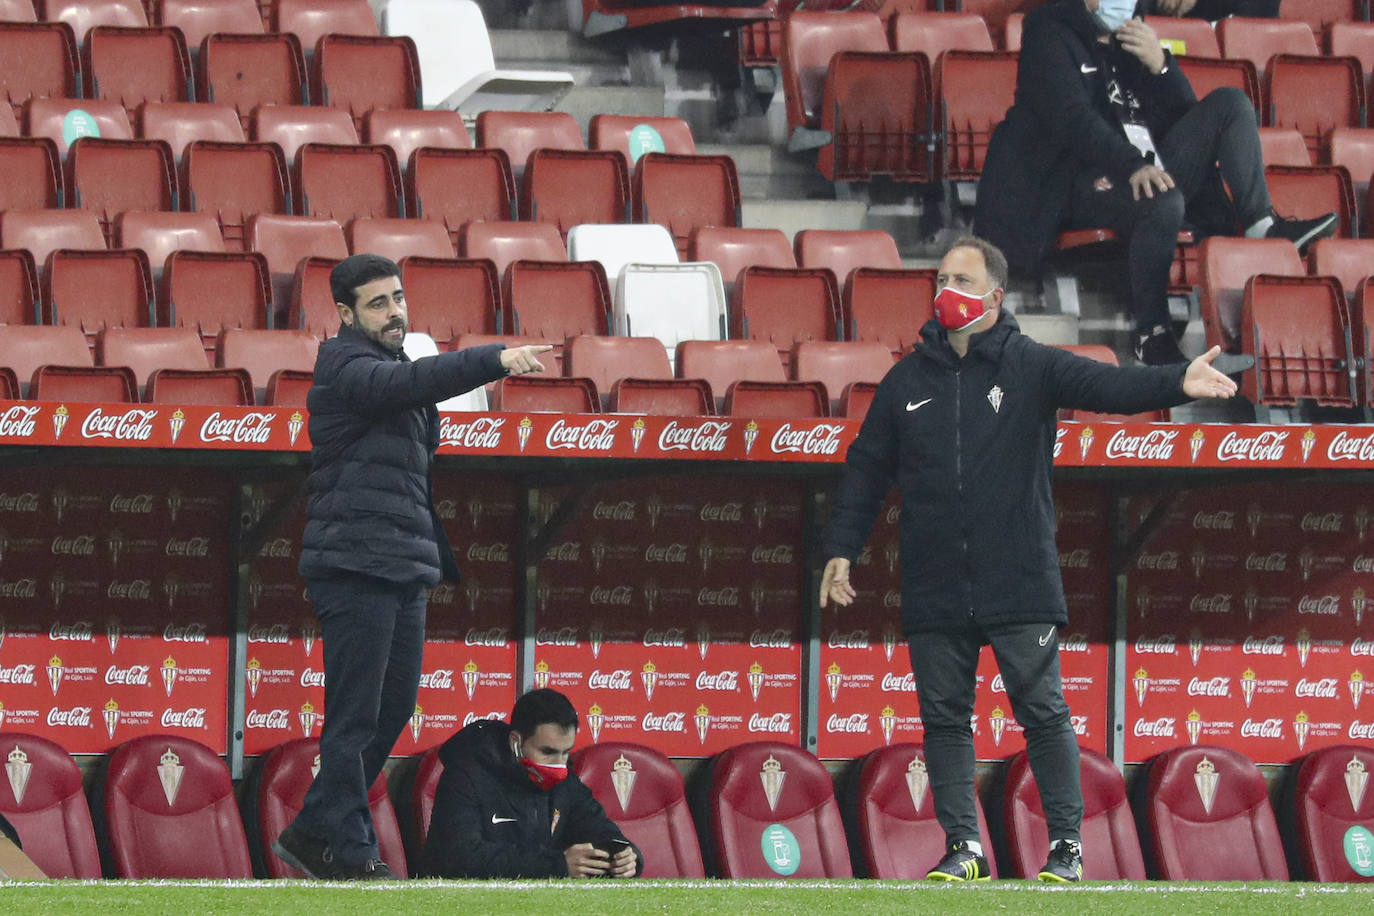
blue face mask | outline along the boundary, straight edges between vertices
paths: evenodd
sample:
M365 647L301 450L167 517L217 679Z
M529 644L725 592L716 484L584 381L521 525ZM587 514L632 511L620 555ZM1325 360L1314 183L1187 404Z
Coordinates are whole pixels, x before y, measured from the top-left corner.
M1115 33L1135 12L1137 0L1099 0L1098 9L1095 15L1099 23L1110 33Z

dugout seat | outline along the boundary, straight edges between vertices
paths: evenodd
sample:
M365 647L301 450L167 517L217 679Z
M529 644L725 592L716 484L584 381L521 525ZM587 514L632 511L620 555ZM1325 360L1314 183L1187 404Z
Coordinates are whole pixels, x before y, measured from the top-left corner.
M408 315L411 329L427 333L437 341L447 341L462 333L503 333L501 286L499 277L491 263L484 259L461 259L412 256L400 259L401 279L408 303Z
M105 367L44 365L37 368L32 375L28 396L29 400L54 401L76 401L126 403L138 403L139 386L131 369L124 367Z
M1306 879L1323 882L1374 882L1374 847L1368 837L1374 828L1374 792L1367 791L1370 775L1374 768L1374 751L1367 746L1347 744L1327 747L1307 755L1298 768L1295 797L1297 846Z
M1354 58L1279 54L1271 60L1265 76L1265 121L1270 127L1295 128L1303 134L1313 161L1317 161L1333 129L1341 127L1362 128L1365 122L1365 86L1359 61ZM1312 99L1321 99L1321 105L1312 105Z
M921 327L934 316L933 302L936 291L936 271L929 269L890 269L859 267L851 271L842 285L841 305L842 325L846 340L881 343L897 357L908 351L920 338Z
M503 285L505 306L510 320L501 322L514 333L559 340L580 335L604 335L610 333L612 302L610 288L601 265L594 261L577 262L520 260L511 263L507 268Z
M585 150L586 146L576 120L568 112L548 112L488 110L478 114L476 120L476 147L503 150L508 157L517 182L521 179L530 154L539 149L551 149L572 151Z
M352 146L358 145L358 133L346 111L321 106L272 104L260 106L254 109L250 117L251 139L256 142L274 142L280 147L287 162L294 163L298 149L306 143L317 143Z
M271 279L266 258L257 252L206 252L183 250L169 254L160 280L156 324L160 327L185 327L197 330L207 351L213 351L215 338L224 328L265 329L271 326Z
M1351 299L1359 283L1374 272L1374 239L1350 239L1326 238L1317 240L1309 248L1307 260L1310 274L1317 276L1333 276L1340 282L1347 301Z
M741 380L732 384L726 389L722 413L731 416L794 418L817 418L829 416L829 394L821 382L772 382Z
M49 739L12 731L0 732L0 756L4 759L8 779L0 781L0 812L19 834L24 853L50 878L100 879L101 875L100 859L90 812L83 789L80 770L70 755L59 745Z
M247 371L260 403L268 403L267 391L275 378L279 385L284 373L309 376L313 371L319 344L315 336L303 331L223 328L216 339L215 363L216 367L242 369Z
M563 371L567 376L589 378L602 396L602 408L608 405L614 388L623 379L670 381L688 381L674 380L668 358L660 341L651 337L612 337L581 334L567 336L564 351Z
M1283 239L1256 239L1212 237L1203 241L1199 255L1199 281L1198 298L1208 347L1219 344L1225 352L1239 352L1241 341L1241 308L1245 283L1251 276L1261 273L1302 277L1307 273L1293 243Z
M786 374L776 348L766 341L748 340L686 340L676 344L675 369L677 377L686 379L699 378L707 382L713 394L717 414L724 412L725 395L733 383L742 380L775 383L786 382Z
M745 267L756 266L791 269L797 266L792 247L784 233L777 229L758 229L707 227L700 227L693 230L689 237L686 255L688 261L712 261L720 270L726 296L730 294L737 276Z
M89 211L43 209L31 210L11 209L0 213L0 250L25 249L32 255L36 265L43 266L53 251L66 249L105 252L105 243L97 218Z
M491 409L495 411L518 412L594 413L600 412L600 398L595 386L589 379L533 375L523 375L504 378L493 386L490 396Z
M132 370L139 386L145 389L150 383L150 378L156 371L164 369L199 371L212 368L199 334L189 328L129 328L107 327L98 335L96 343L96 365L108 367L124 366Z
M1017 53L1000 51L965 51L956 49L944 52L935 65L935 82L940 88L936 104L940 113L937 125L942 137L943 153L940 166L940 177L947 180L976 181L980 175L994 128L1003 120L1014 99L1018 61Z
M579 224L629 222L630 193L629 176L624 157L613 151L537 149L530 153L523 175L520 198L520 219L547 222L556 226L564 238L572 227Z
M24 123L26 135L33 137L46 137L52 140L64 157L68 154L71 143L80 137L91 136L117 140L132 140L133 136L131 123L125 110L118 102L97 99L53 98L32 98L25 105Z
M1241 394L1258 406L1291 406L1305 400L1324 407L1353 407L1356 403L1355 378L1356 374L1349 314L1339 282L1333 277L1288 277L1259 274L1247 280L1242 302L1241 351L1256 357L1255 370L1242 375Z
M48 254L41 280L44 323L80 327L91 339L100 329L108 327L147 328L155 323L155 289L146 255L141 250L79 250L59 249Z
M114 223L113 246L117 248L136 248L144 251L156 276L161 273L170 254L177 251L210 252L224 252L224 242L214 218L207 213L143 211L135 210L118 214Z
M791 355L792 379L796 381L817 381L824 386L830 398L829 411L831 415L840 415L847 391L854 383L875 385L881 381L893 365L893 355L886 345L880 342L830 341L809 340L795 344Z
M40 325L13 325L4 328L0 336L0 365L12 370L20 382L26 384L38 368L48 365L79 367L90 367L94 365L93 355L81 330L72 327Z
M1266 165L1307 166L1314 164L1314 159L1301 132L1293 127L1260 127L1258 133L1260 142L1262 162Z
M408 257L439 258L452 258L455 254L443 225L433 221L386 218L358 218L349 221L344 227L345 237L352 254L375 253L398 262Z

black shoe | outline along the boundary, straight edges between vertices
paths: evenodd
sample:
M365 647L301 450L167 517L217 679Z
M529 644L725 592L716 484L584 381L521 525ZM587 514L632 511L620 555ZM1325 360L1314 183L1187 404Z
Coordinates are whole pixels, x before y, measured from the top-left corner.
M1338 227L1338 215L1333 211L1322 216L1309 219L1296 219L1274 216L1274 221L1266 233L1266 238L1282 238L1292 241L1301 254L1305 253L1306 246L1314 240L1334 235Z
M285 863L314 879L328 880L340 877L340 869L327 842L304 832L293 824L285 828L270 848Z
M1047 862L1038 875L1039 881L1065 883L1082 881L1082 865L1081 844L1076 841L1061 840L1050 851Z
M964 841L950 845L949 851L935 867L927 873L927 880L953 882L986 881L990 880L990 870L987 858L983 855L972 852Z
M1190 362L1189 358L1183 354L1171 329L1165 325L1156 325L1149 334L1138 334L1135 350L1136 358L1146 365L1155 366Z
M396 876L381 859L370 859L359 866L340 866L338 877L344 880L395 880Z

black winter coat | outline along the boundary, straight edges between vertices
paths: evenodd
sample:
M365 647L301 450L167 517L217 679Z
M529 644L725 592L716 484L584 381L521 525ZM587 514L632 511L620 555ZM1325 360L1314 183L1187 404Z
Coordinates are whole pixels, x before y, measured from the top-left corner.
M458 569L441 524L432 507L431 462L439 441L437 402L506 375L500 363L501 343L411 361L402 353L392 354L353 328L342 326L338 335L321 344L307 401L312 449L312 470L308 480L307 520L298 571L306 578L324 578L342 571L360 573L394 582L436 585L442 578L457 581Z
M1059 407L1131 414L1185 403L1181 385L1184 367L1114 367L1038 343L1021 334L1013 316L1004 312L992 329L972 336L966 357L956 356L942 327L932 319L922 330L923 340L884 377L856 439L850 446L822 546L827 557L857 558L894 481L901 494L900 549L902 575L902 628L904 633L1028 623L1067 624L1065 600L1058 562L1051 480ZM856 585L865 573L856 569Z
M589 790L573 773L547 792L536 787L511 752L509 724L493 720L478 720L454 735L439 750L443 765L424 853L425 873L430 876L460 878L527 878L566 877L568 873L563 851L574 844L626 839ZM635 846L639 873L644 867L643 853Z
M1016 271L1034 272L1053 244L1067 211L1075 176L1088 169L1119 184L1149 161L1129 141L1108 97L1105 55L1117 60L1121 77L1143 101L1142 115L1157 143L1197 100L1189 83L1170 57L1165 73L1155 75L1117 45L1099 44L1096 21L1080 0L1059 0L1033 10L1025 18L1014 105L993 133L977 192L975 233L999 246Z

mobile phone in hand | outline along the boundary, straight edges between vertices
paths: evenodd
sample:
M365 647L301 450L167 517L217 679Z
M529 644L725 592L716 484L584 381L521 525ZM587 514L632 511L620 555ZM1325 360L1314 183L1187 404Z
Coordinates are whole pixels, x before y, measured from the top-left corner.
M611 861L608 865L606 876L613 877L614 859L621 852L630 847L630 843L626 840L617 838L609 838L595 842L594 848L606 853Z

